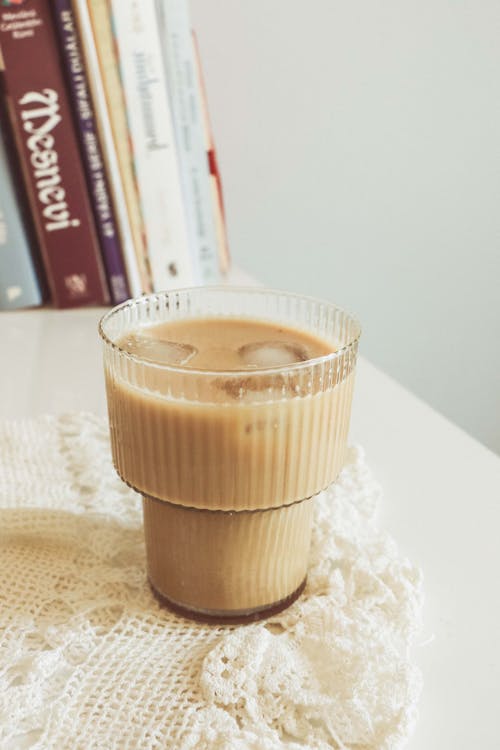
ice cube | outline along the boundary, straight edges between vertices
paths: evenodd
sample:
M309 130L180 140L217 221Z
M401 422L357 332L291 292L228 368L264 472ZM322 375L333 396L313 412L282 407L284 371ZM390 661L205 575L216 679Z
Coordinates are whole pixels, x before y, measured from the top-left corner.
M215 381L216 386L223 391L231 398L241 400L259 401L258 402L271 400L282 395L286 392L287 386L285 377L280 373L254 377L251 376L240 378L220 378Z
M263 341L243 345L237 350L244 363L249 367L261 368L285 366L304 361L308 359L308 354L305 348L299 344L276 341Z
M123 343L124 348L132 354L142 359L159 364L174 365L186 365L197 352L196 348L188 344L159 339L149 336L145 333L135 333L128 336Z

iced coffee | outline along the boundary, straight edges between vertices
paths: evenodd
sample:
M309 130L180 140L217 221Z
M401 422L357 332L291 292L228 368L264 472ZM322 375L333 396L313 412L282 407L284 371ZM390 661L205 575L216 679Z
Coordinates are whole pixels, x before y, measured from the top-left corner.
M304 585L309 550L314 495L334 481L343 463L347 438L359 326L356 321L331 306L289 295L251 290L199 289L141 298L116 308L100 323L105 345L105 369L113 459L120 477L143 495L149 580L158 595L172 606L200 614L227 617L251 616L292 600Z

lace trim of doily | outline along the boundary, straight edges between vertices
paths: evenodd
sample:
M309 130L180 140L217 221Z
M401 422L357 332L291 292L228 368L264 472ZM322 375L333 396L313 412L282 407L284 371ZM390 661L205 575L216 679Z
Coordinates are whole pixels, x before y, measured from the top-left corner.
M0 423L0 748L110 749L289 750L295 748L377 750L403 747L414 725L422 677L410 658L410 648L419 627L422 600L421 573L398 554L394 541L376 526L376 513L382 493L367 468L362 449L353 449L337 484L317 500L311 564L306 592L290 609L262 623L241 627L217 627L191 623L159 607L146 584L140 498L118 480L111 466L106 423L87 414Z

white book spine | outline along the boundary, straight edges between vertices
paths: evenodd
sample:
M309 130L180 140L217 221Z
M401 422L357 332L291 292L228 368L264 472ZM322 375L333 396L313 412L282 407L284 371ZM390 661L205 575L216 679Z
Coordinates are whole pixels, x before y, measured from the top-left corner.
M143 294L143 292L128 214L126 202L121 180L117 156L108 111L106 98L102 82L98 57L93 35L91 23L86 0L74 0L74 7L80 33L81 41L93 103L96 115L103 153L106 164L108 178L121 240L123 255L130 291L133 297Z
M146 233L149 258L155 291L190 285L196 281L190 250L186 207L182 190L179 165L154 1L142 3L137 0L111 0L111 5L135 166Z
M213 212L209 167L204 133L203 112L197 78L196 61L187 0L156 0L156 3L173 115L175 134L179 155L184 195L189 214L190 241L196 258L200 283L217 283L220 279L217 232Z

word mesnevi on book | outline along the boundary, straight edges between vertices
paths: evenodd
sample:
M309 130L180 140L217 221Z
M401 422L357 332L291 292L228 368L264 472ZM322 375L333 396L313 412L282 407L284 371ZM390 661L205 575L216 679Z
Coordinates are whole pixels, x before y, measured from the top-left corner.
M45 227L48 232L80 226L80 219L71 217L70 212L66 199L66 191L62 185L57 151L53 149L55 141L51 132L62 119L59 113L58 93L54 90L47 88L40 92L28 92L18 101L23 107L27 106L32 108L21 110L24 130L30 135L27 141L27 146L31 153L30 159L38 193L38 198L43 207L42 212L45 219ZM34 122L43 119L38 126Z

